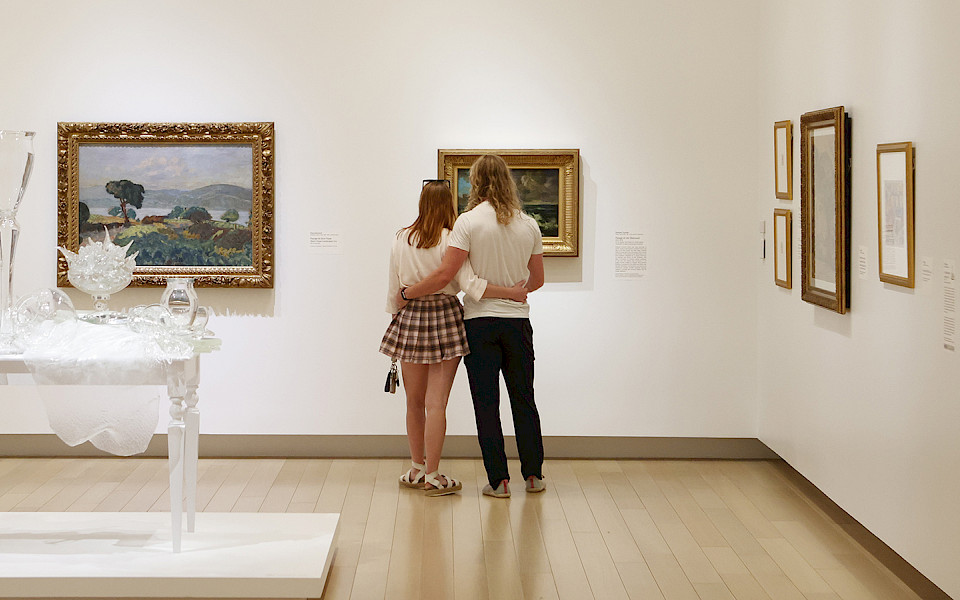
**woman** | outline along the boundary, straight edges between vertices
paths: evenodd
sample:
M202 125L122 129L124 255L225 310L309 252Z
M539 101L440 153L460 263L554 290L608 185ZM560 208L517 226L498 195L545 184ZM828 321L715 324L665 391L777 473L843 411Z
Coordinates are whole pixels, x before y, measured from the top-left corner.
M499 379L501 371L509 394L522 473L527 493L543 492L545 488L542 475L543 449L539 415L534 400L534 367L533 334L527 304L494 299L477 300L472 294L465 301L465 328L472 353L465 359L475 411L479 442L488 479L482 494L499 498L510 497L509 476L500 419ZM523 281L528 291L537 290L544 282L542 237L537 222L524 213L510 169L502 158L494 155L481 156L472 166L470 173L470 203L453 228L447 252L439 269L405 291L406 298L416 298L433 292L448 284L468 258L473 270L492 284L507 285Z
M399 478L401 486L425 490L428 496L447 495L462 489L461 482L439 473L439 463L446 430L445 410L460 358L469 353L463 321L463 308L455 295L462 289L473 298L492 297L510 298L523 303L527 292L521 285L510 288L491 285L475 276L467 261L457 272L456 279L437 289L438 293L407 302L405 289L433 271L440 265L447 246L447 239L456 219L450 184L443 180L426 180L420 196L418 217L412 225L399 231L394 240L391 252L387 311L394 315L381 343L380 351L400 362L407 402L406 425L412 468Z

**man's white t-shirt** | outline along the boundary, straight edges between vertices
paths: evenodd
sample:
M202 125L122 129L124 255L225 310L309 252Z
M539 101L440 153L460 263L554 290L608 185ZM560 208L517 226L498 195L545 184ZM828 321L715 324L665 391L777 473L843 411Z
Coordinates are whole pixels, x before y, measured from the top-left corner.
M521 211L506 226L498 223L494 209L488 202L483 202L459 216L448 239L448 245L468 252L470 262L477 276L495 285L510 287L529 278L528 264L532 255L543 253L541 232L535 220ZM465 319L483 317L528 318L530 305L505 299L489 298L475 299L468 296L464 300Z

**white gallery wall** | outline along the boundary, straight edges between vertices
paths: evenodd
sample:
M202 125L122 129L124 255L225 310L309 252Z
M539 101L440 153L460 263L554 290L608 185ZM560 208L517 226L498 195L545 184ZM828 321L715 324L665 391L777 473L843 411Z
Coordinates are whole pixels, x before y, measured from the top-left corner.
M745 199L755 188L755 151L757 67L754 2L712 3L606 2L599 6L573 1L454 3L447 2L171 1L2 2L2 13L18 25L0 36L0 77L15 84L0 87L1 127L37 129L35 170L19 218L22 228L14 285L17 293L55 284L56 196L56 122L275 121L276 130L276 287L272 290L199 290L201 301L216 310L210 326L223 340L223 350L203 359L201 389L203 434L403 434L403 398L381 392L388 361L377 349L389 317L384 311L388 252L393 232L414 220L421 179L435 177L439 148L577 148L581 149L581 257L546 259L547 285L530 298L537 353L537 391L545 435L756 437L756 307L754 262L758 261L755 210ZM5 388L0 433L49 432L36 389ZM614 237L616 231L645 233L649 249L648 274L640 280L614 279ZM461 370L448 408L449 434L473 435L475 428L465 373ZM343 243L340 255L310 254L310 231L336 233ZM110 301L120 307L158 300L161 289L127 289ZM89 298L69 289L77 307L89 308Z
M759 214L771 224L775 207L792 209L794 220L793 290L774 285L772 258L763 265L758 285L759 333L760 439L949 594L960 598L960 519L955 504L960 492L960 355L943 349L943 260L960 260L960 186L958 182L960 81L958 74L960 4L947 2L862 1L851 2L764 3L759 104L761 130L758 134ZM799 123L801 113L844 104L852 120L852 248L851 310L844 316L801 302ZM878 273L876 144L912 141L916 149L916 226L917 284L914 290L880 282ZM774 198L772 123L787 119L794 121L794 201L785 203ZM933 264L933 278L924 282L918 270L924 256ZM866 277L860 277L857 260L861 247L865 247L868 264Z

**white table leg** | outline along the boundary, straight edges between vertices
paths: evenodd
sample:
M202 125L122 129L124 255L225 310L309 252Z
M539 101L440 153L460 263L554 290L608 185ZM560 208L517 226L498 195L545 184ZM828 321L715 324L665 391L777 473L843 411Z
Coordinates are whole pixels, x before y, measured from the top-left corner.
M180 552L181 544L184 468L184 399L186 392L184 373L184 362L175 360L169 367L167 379L168 394L171 404L170 410L171 420L168 426L168 455L169 477L169 491L173 548L174 553Z
M199 381L199 359L195 357L186 364L186 411L184 416L185 426L184 457L184 476L187 522L187 532L194 532L195 528L196 498L198 462L199 431L200 413L197 405L199 400L197 392Z

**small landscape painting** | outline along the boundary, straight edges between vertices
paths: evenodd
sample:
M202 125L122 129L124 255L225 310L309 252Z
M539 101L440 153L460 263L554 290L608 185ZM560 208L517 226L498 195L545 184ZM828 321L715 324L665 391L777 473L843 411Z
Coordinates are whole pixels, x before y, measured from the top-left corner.
M543 240L544 256L559 257L575 257L579 255L579 178L580 154L578 149L537 150L533 149L488 149L482 150L460 149L439 149L438 154L438 178L450 181L458 214L463 213L468 205L471 187L469 179L470 168L481 155L492 154L502 157L511 170L524 211L538 223Z

